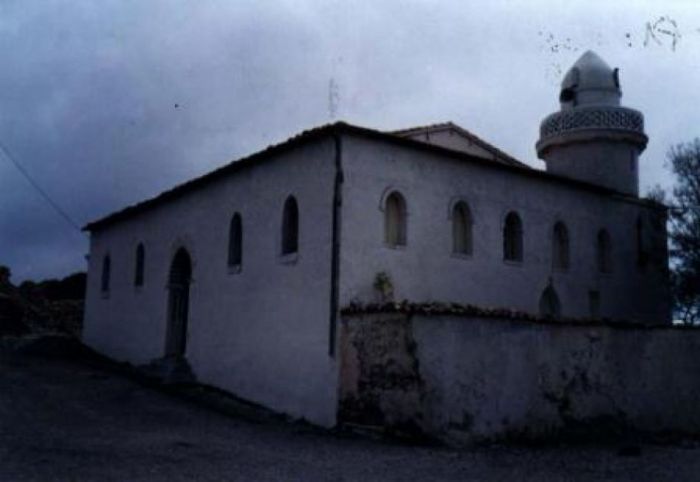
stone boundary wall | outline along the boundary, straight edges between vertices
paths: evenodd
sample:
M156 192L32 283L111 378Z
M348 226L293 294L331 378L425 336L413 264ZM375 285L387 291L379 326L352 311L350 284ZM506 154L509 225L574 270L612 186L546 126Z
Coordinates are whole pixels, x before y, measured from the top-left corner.
M345 310L340 329L340 348L339 423L381 427L403 433L427 435L456 445L493 440L548 440L564 437L600 437L631 432L700 434L700 330L683 327L545 321L502 317L392 311L363 313L358 310Z

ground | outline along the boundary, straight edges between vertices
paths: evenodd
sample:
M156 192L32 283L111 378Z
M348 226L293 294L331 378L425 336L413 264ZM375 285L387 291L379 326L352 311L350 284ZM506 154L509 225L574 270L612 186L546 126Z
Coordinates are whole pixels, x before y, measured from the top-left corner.
M103 481L178 480L305 480L481 480L497 481L660 480L698 480L700 476L700 444L688 440L670 444L643 444L622 456L619 442L603 446L516 447L494 446L465 450L403 444L316 429L303 424L291 423L246 411L225 413L153 386L102 363L69 357L58 349L48 358L46 348L18 350L16 344L0 341L0 481L98 480Z

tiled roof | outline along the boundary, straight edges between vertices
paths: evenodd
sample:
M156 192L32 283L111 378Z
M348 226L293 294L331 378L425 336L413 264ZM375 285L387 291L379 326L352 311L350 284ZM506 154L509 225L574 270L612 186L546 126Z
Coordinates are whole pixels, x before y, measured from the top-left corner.
M569 186L571 187L613 196L633 202L654 205L658 204L638 199L633 196L622 194L604 187L555 175L520 164L501 163L452 149L404 137L399 134L380 131L351 125L341 121L304 131L279 144L272 145L263 150L223 166L206 174L179 185L152 198L130 206L87 224L82 230L94 231L155 207L190 192L201 188L218 179L248 168L252 165L272 159L276 155L310 141L341 134L360 136L403 146L407 148L429 152L465 162L476 164L489 168L504 170L522 175Z

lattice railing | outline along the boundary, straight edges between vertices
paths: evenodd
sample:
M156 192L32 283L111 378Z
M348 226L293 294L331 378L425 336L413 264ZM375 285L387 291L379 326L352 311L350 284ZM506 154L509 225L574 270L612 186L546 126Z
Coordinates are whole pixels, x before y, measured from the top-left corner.
M547 117L541 124L540 133L541 139L576 130L595 129L609 129L631 131L644 134L644 122L643 115L636 110L620 107L594 106L592 107L583 107L568 111L557 112Z

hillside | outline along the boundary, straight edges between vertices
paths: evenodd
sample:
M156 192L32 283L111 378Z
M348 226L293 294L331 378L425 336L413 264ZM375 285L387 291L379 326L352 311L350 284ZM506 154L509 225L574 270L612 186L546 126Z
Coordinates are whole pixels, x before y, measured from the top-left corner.
M60 280L47 280L39 282L25 281L19 286L14 286L10 279L10 270L6 267L0 265L0 336L16 336L33 333L63 333L79 337L82 325L83 309L85 286L85 273L76 273Z

